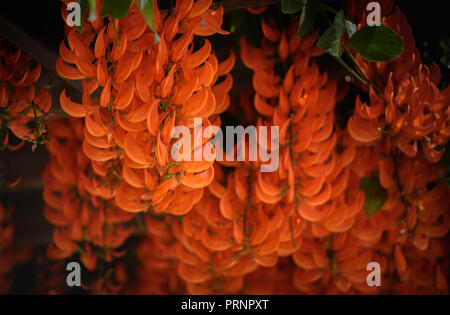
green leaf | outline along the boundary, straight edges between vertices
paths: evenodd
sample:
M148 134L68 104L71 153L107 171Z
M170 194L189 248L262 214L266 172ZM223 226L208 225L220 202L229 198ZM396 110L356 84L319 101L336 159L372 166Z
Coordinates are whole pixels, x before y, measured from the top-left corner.
M155 34L155 43L158 43L160 40L159 36L156 31L156 28L154 24L154 15L153 0L135 0L136 5L140 11L143 17L147 24L150 28Z
M89 4L90 16L89 14L88 20L92 22L93 21L97 19L96 1L94 0L88 0Z
M300 19L298 32L297 35L300 36L306 35L314 29L315 19L315 12L310 3L308 3L303 7Z
M372 177L370 178L362 178L359 184L359 188L363 190L365 194L365 201L364 203L366 216L371 216L377 213L381 208L386 201L388 196L387 191L381 186L378 177Z
M307 0L282 0L281 3L281 12L285 14L294 14L300 11L307 2Z
M349 37L351 37L355 34L357 30L357 26L351 21L347 19L345 21L345 28Z
M81 33L82 32L83 18L86 12L90 9L92 10L92 8L90 8L90 3L87 1L89 0L77 0L77 1L80 6L81 11L80 14L80 20L81 24L80 26L76 26L77 30ZM95 9L95 0L94 2L94 11Z
M109 16L113 18L124 18L127 14L129 10L132 0L105 0L101 12L103 17Z
M262 35L260 21L257 17L245 10L239 10L232 13L230 20L230 31L233 37L238 43L242 36L244 36L249 44L254 46L258 46L260 42Z
M341 38L345 29L345 18L344 13L341 9L337 14L333 23L327 30L320 38L317 44L321 49L335 57L340 57L341 53Z
M399 35L386 25L381 25L379 26L365 26L351 37L348 44L355 52L360 53L363 59L373 62L387 62L395 59L403 53L404 45L403 40Z

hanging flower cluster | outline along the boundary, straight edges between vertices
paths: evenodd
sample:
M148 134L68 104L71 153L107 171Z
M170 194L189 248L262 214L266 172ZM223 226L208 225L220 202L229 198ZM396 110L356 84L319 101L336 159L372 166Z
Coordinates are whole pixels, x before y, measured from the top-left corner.
M78 252L81 261L88 270L92 271L96 269L99 263L111 263L116 257L121 257L127 252L120 248L133 232L135 228L127 223L134 218L134 214L121 210L110 200L105 200L95 194L98 190L93 188L91 178L97 176L98 169L93 162L86 157L82 149L83 129L83 122L78 119L71 118L67 119L55 119L49 122L48 130L50 142L46 145L51 157L43 175L44 190L43 197L45 202L44 215L47 220L55 226L53 232L53 242L47 249L47 255L54 259L64 259ZM108 191L112 189L107 182L99 183L103 189Z
M184 217L182 222L173 226L173 231L180 243L176 249L179 258L178 273L187 284L187 292L196 294L237 293L245 287L246 275L257 274L260 267L277 268L279 257L290 256L297 267L288 275L291 281L284 282L285 288L270 292L291 292L292 284L299 293L370 293L383 292L381 288L367 286L367 267L370 262L376 262L380 265L383 287L399 293L428 292L446 292L447 286L445 273L448 267L448 187L439 181L440 165L432 163L430 154L410 156L394 148L396 134L389 132L383 134L379 124L375 129L364 126L357 130L352 129L355 116L359 114L366 120L371 113L377 118L387 112L389 101L379 99L374 89L370 89L371 105L363 105L358 97L355 107L355 115L349 119L348 130L341 130L335 119L336 103L343 98L344 92L337 92L338 82L320 71L313 58L323 53L315 45L315 39L312 35L296 37L297 23L293 23L286 31L279 31L274 19L262 17L261 26L264 37L259 48L252 47L243 39L241 43L241 57L244 64L253 71L254 107L259 114L258 125L280 126L280 169L274 173L262 173L249 163L238 165L225 176L216 166L216 177L209 187L210 194L205 193L203 199ZM448 122L446 92L440 94L436 87L439 77L433 83L420 72L416 75L434 91L435 98L423 91L421 107L434 100L440 112L427 116L437 132L430 131L429 139L420 139L430 144L431 137L442 146L448 141L444 136ZM371 197L359 189L360 183L377 173L382 187L388 191L388 198L376 215L368 216L365 206ZM376 130L380 134L369 141L360 140L372 130ZM286 71L283 75L276 72L277 64L282 61ZM410 58L415 54L406 48L401 58ZM413 76L408 82L421 82ZM245 109L250 102L244 100L242 105ZM418 65L418 71L427 68ZM410 102L409 110L415 109ZM416 116L410 124L418 121ZM405 34L397 27L401 36ZM393 96L389 92L391 105Z
M52 102L51 96L45 87L41 87L38 92L35 85L41 74L41 65L19 49L13 46L5 40L0 38L0 139L2 148L7 148L11 150L17 150L22 147L25 141L33 143L33 149L39 144L45 143L45 127L47 114L51 108ZM9 144L9 130L18 138L23 141L16 145Z
M234 53L220 63L205 36L228 33L221 29L223 9L210 10L211 0L179 1L167 13L159 11L157 3L153 2L154 30L149 29L134 1L123 19L100 16L104 2L96 1L97 19L83 22L82 32L66 26L66 40L61 43L57 71L63 78L83 81L82 99L74 101L63 91L60 96L60 105L71 118L51 121L48 127L51 141L47 146L51 157L43 177L46 219L55 225L52 243L47 252L51 258L65 258L77 253L87 269L94 271L102 264L124 256L122 245L136 229L131 220L143 221L147 234L135 244L134 276L129 274L122 260L107 271L109 283L100 278L87 286L95 292L178 294L305 293L328 294L387 293L445 293L448 289L449 189L441 179L443 172L440 163L450 134L449 121L450 88L439 92L440 73L436 64L429 67L421 62L405 17L389 0L382 1L383 22L403 37L404 51L398 59L385 63L368 62L357 53L355 59L370 88L359 93L348 119L337 105L348 101L346 84L319 66L319 57L324 54L314 34L298 36L299 18L293 19L284 28L263 8L249 10L259 20L263 37L256 48L241 37L241 62L252 71L252 91L243 91L230 110L243 116L242 122L256 125L258 131L275 126L279 127L278 146L257 136L257 145L279 156L279 168L273 172L262 172L261 168L267 161L259 154L255 161L249 159L250 141L244 139L236 145L246 148L245 162L177 161L171 156L176 144L172 136L175 126L187 126L195 136L195 118L201 118L203 128L221 124L220 116L230 105L229 92L234 82L230 73L235 63ZM379 263L382 287L367 285L368 264L372 262ZM191 145L178 154L186 155L204 151L210 139L203 139L200 145L192 138ZM362 4L350 1L347 10L352 19L359 21Z
M355 104L355 112L349 120L347 128L350 134L358 143L358 156L361 161L367 158L371 163L367 163L357 171L361 174L371 174L378 177L382 187L388 191L388 199L381 212L390 214L390 220L383 224L388 237L383 244L385 252L393 257L400 282L394 283L394 288L408 292L441 290L445 292L448 288L444 270L448 269L448 232L450 228L449 213L448 187L439 177L444 173L439 162L443 156L450 134L449 122L450 88L440 91L437 86L441 78L439 67L434 63L428 67L421 62L419 52L415 46L410 27L404 15L397 7L394 11L393 1L385 1L381 9L387 13L383 18L382 23L397 31L404 40L405 47L401 56L390 63L368 63L357 55L356 59L374 86L369 92L369 101L365 104L358 95ZM356 3L349 6L350 15L357 11ZM379 231L383 222L378 222Z
M136 294L182 294L186 292L185 284L179 277L176 268L178 258L176 252L176 243L172 228L172 221L178 220L177 217L166 215L162 217L150 216L145 216L145 225L148 232L148 235L140 239L135 249L136 263L135 267L137 278L135 282L128 287L125 292Z
M83 93L81 103L73 102L63 90L60 97L61 108L74 118L67 120L52 120L49 126L51 142L47 145L51 158L43 176L46 207L44 213L48 221L55 225L53 240L47 251L50 258L65 258L77 253L87 269L93 271L103 262L109 263L126 253L119 249L134 230L130 223L136 212L149 210L153 213L181 215L189 211L202 197L203 189L214 177L213 161L176 162L172 160L171 152L174 141L171 137L173 128L178 124L194 129L194 118L201 117L203 125L220 125L219 114L225 111L230 101L228 94L232 84L231 70L234 64L234 55L219 63L207 39L200 41L197 37L226 32L220 29L223 10L209 10L211 1L179 1L171 14L160 13L155 2L154 18L157 35L150 30L134 3L124 19L98 18L93 22L84 21L81 34L74 28L66 27L67 41L61 43L57 71L64 78L83 81ZM119 281L116 287L98 280L91 288L99 292L118 292L125 281ZM97 16L100 16L102 1L97 1ZM199 149L203 151L204 143L201 148L192 147L192 152ZM62 10L64 20L68 12Z
M58 73L65 78L83 80L83 92L82 103L73 102L63 90L60 99L61 107L72 117L84 118L83 153L105 173L117 168L117 177L107 183L112 189L107 191L99 187L97 177L91 178L93 189L99 189L98 195L105 199L114 199L117 205L126 211L137 212L148 210L152 205L154 212L181 215L189 211L202 195L202 187L208 186L214 176L212 161L175 162L172 158L172 129L179 124L194 129L194 118L200 117L204 126L220 124L219 114L225 111L229 103L228 92L233 84L229 73L234 64L234 54L219 64L207 38L201 43L195 37L228 33L220 29L224 9L215 11L208 9L212 1L178 1L171 15L160 13L155 0L154 5L154 22L157 35L148 28L134 2L124 19L98 19L91 23L84 22L82 34L74 28L66 27L68 47L64 41L60 46L61 57L57 64ZM204 143L201 148L192 148L192 152L203 149ZM224 80L217 84L218 78L225 76ZM96 7L101 8L101 0ZM99 95L93 94L98 89Z
M261 17L261 26L264 39L260 48L251 47L243 40L241 44L243 63L253 71L254 99L255 109L267 120L266 124L280 127L280 162L279 173L259 173L253 186L257 197L262 204L270 205L277 210L272 216L285 218L277 252L278 256L290 256L298 267L292 277L293 284L298 291L306 293L347 292L351 285L358 291L358 284L365 283L366 274L365 267L372 257L372 251L364 249L364 241L352 235L352 229L358 220L364 220L364 193L358 189L358 175L351 168L356 152L354 143L346 131L340 129L336 122L334 109L345 94L337 91L338 83L336 79L329 78L327 72L321 72L314 58L324 53L316 45L316 38L312 35L297 37L298 21L292 23L286 30L280 31L277 27L274 19ZM280 61L286 71L280 74L276 73L276 66ZM354 238L352 253L348 254L348 238ZM356 255L361 260L357 263L352 260ZM343 281L347 284L346 288L342 286ZM368 255L360 256L365 251Z

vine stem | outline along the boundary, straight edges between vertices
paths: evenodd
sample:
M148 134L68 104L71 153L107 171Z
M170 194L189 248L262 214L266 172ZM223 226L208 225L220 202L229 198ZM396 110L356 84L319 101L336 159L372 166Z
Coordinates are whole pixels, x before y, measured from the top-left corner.
M380 93L379 90L362 69L353 55L342 41L342 38L340 41L341 45L348 56L356 67L360 74L353 69L343 61L342 57L333 56L353 77L367 88L370 89L371 85L378 94ZM336 15L339 13L331 7L325 4L320 4L320 8L321 8L320 12L326 19L331 26L331 21L325 13L324 10L332 13ZM313 32L318 39L319 37L317 32ZM352 23L354 22L346 18L348 20Z
M36 130L34 130L35 135L35 139L33 139L32 150L33 153L37 147L37 144L41 129L41 125L39 122L37 115L36 108L34 104L31 104L31 106L33 110L35 122L35 126Z
M296 248L296 244L295 239L294 231L292 219L292 216L290 216L289 219L289 223L291 238L292 243L294 248Z
M338 57L334 56L334 57L345 69L347 71L358 81L363 85L368 88L370 88L371 84L366 81L353 69L343 61L341 57Z
M345 70L364 86L369 89L370 87L370 83L369 83L362 78L357 72L344 62L340 56L333 56L338 62L338 63L342 65ZM313 31L313 33L316 37L318 39L320 38L319 34L315 31Z
M114 115L112 109L111 103L108 104L108 109L110 114L113 126L115 125L115 120Z
M121 46L118 35L115 24L114 18L112 18L112 23L115 36L115 38L117 42L119 49Z
M343 46L344 50L353 63L357 68L357 69L367 82L373 87L377 94L380 94L380 91L376 85L374 84L363 70L359 64L356 59L350 51L345 44Z

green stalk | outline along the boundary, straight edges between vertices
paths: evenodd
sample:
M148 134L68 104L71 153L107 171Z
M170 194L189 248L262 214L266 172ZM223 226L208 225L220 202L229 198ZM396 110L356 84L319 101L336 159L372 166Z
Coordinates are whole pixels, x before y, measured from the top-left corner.
M295 248L296 248L296 244L294 235L294 231L293 226L292 217L289 217L289 224L290 228L291 240L294 247Z
M357 61L353 55L345 45L343 45L345 51L348 56L356 67L359 72L364 78L374 89L377 93L378 94L380 94L380 90L378 88L370 79L360 66Z
M365 87L370 88L370 84L363 79L360 75L343 61L342 58L333 56L345 69L346 70L358 81L365 86Z
M117 31L115 25L114 18L112 18L112 23L115 36L116 41L117 41L119 49L121 47Z
M112 109L111 103L108 104L108 108L111 118L113 127L115 124L115 120L114 115Z

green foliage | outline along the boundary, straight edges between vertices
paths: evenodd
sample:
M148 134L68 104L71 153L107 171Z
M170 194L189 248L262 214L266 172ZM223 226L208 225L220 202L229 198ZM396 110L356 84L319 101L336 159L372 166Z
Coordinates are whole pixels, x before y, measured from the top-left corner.
M300 18L299 27L297 35L302 36L307 34L313 31L315 23L315 11L311 4L309 2L304 6L303 6Z
M155 43L158 43L160 40L160 38L156 31L156 28L154 22L154 14L153 1L151 0L135 0L136 5L140 11L143 17L147 24L150 28L155 34Z
M317 44L320 48L331 55L336 57L340 57L341 53L341 38L344 32L345 28L345 18L344 13L341 9L337 14L333 23L325 32L320 38Z
M377 213L381 208L386 201L388 196L387 192L381 185L377 177L372 177L370 178L362 178L359 184L359 188L363 190L365 194L365 201L364 203L366 216L371 216Z
M96 1L94 0L86 0L89 2L89 6L90 14L88 18L89 21L93 21L97 19L96 10Z
M114 18L124 18L127 14L129 10L132 0L105 0L102 9L101 14L102 12L102 17L104 17L108 16Z
M347 19L345 21L345 26L348 36L351 37L355 34L357 30L357 26L351 21Z
M362 58L372 62L387 62L395 59L403 53L404 45L403 41L399 35L386 25L381 25L379 26L365 26L351 37L348 44L355 52L360 53Z
M262 36L262 33L259 18L251 14L245 10L240 10L235 12L231 15L230 26L230 31L234 39L238 42L241 38L241 37L245 36L246 40L249 44L254 46L258 46Z
M89 8L89 4L88 0L79 0L77 1L80 6L81 11L80 14L80 26L76 26L77 30L81 33L82 32L83 18L85 14L88 10ZM95 6L95 1L94 4Z
M330 24L329 14L334 15L334 21L331 25L320 37L317 45L326 52L337 58L341 58L342 37L345 31L350 38L349 45L355 52L360 53L363 59L373 62L387 62L395 59L403 53L404 43L401 37L386 25L374 26L366 26L357 32L356 25L348 18L347 18L342 10L338 12L332 7L324 3L314 0L281 0L281 12L287 14L295 14L301 11L298 35L302 36L314 30L317 12L326 19Z
M295 14L297 13L306 5L308 1L306 0L282 0L281 3L281 12L285 14Z

